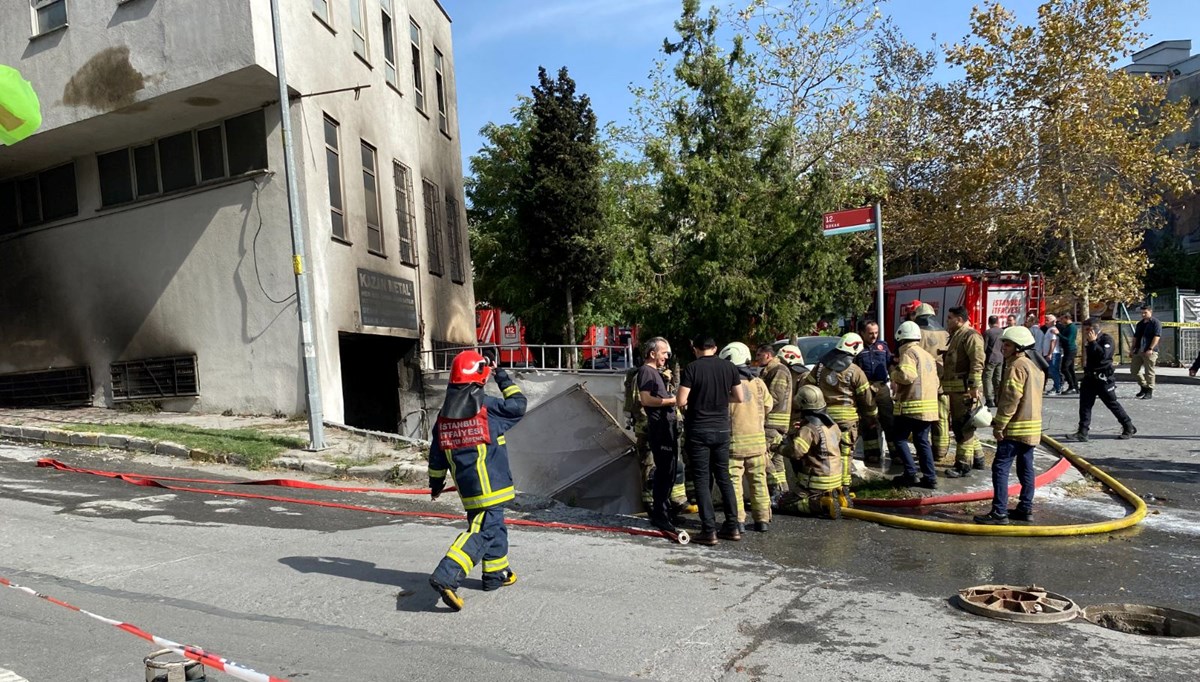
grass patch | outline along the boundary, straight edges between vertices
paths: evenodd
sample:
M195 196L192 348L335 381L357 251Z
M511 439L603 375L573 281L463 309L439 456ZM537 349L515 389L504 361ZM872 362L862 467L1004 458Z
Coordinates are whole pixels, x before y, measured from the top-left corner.
M387 458L387 456L382 454L375 454L365 457L339 456L331 458L329 461L337 466L345 468L373 465Z
M863 483L852 489L857 498L868 499L904 499L921 496L912 489L894 487L889 480L871 480Z
M262 468L286 450L304 448L308 441L294 437L264 433L253 429L212 429L183 425L168 425L141 423L115 424L73 423L60 427L70 431L112 434L175 442L193 449L201 450L214 454L237 455L244 458L246 467L253 469Z

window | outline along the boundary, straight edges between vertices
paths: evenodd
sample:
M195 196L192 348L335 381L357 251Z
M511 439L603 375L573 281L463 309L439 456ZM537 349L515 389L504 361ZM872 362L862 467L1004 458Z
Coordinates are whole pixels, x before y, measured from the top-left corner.
M421 54L421 30L420 26L410 19L410 37L412 58L413 80L415 96L416 106L419 110L424 111L425 107L424 87L422 69Z
M312 11L318 18L328 25L332 24L330 13L330 9L328 0L312 0Z
M412 175L409 169L398 162L394 161L393 168L400 256L401 263L416 266L415 233L414 229L415 217Z
M25 178L0 182L0 234L11 232L43 223L78 215L78 202L74 163L68 163Z
M334 237L342 240L346 239L340 170L340 159L338 139L339 123L326 115L324 121L324 130L331 216L332 233Z
M380 218L381 212L376 169L376 151L371 145L361 140L361 149L363 181L366 215L366 223L368 235L368 252L384 255L383 237Z
M67 11L66 0L33 0L32 5L35 15L36 36L67 26Z
M461 230L459 228L459 204L455 198L447 195L445 199L446 220L449 251L450 277L453 282L461 283L465 281L463 261Z
M365 26L363 0L349 0L354 47L354 52L365 60L368 58L366 31Z
M386 81L393 86L398 87L397 78L397 70L395 64L395 43L394 28L392 16L393 12L393 0L380 0L382 13L382 23L383 45Z
M198 130L179 133L144 144L96 155L102 206L112 206L169 192L187 189L203 183L221 180L268 167L265 116L261 109Z
M431 274L439 275L443 274L443 265L441 251L442 231L437 217L438 187L428 180L423 180L423 198L429 257L428 267Z
M444 59L442 53L435 48L434 53L435 85L439 119L439 128L442 133L449 135L448 112L447 114L448 107L445 89L445 82L443 70Z

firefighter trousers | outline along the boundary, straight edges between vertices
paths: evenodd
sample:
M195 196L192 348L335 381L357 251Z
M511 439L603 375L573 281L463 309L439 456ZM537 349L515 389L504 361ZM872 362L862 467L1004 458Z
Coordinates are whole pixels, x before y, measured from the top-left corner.
M787 491L782 495L775 508L778 513L790 515L805 516L818 516L828 518L836 518L838 506L837 491L812 491L802 488L795 491Z
M509 567L507 527L505 523L503 505L488 508L467 511L468 529L457 536L431 577L440 585L455 589L476 564L482 562L484 589L493 589L502 585Z
M948 457L950 438L950 402L948 394L938 394L938 421L933 423L930 435L933 453L935 460L944 460Z
M767 458L765 453L744 458L731 457L729 461L729 471L736 502L737 516L739 523L745 523L745 497L748 492L753 521L769 522L771 518L770 499L766 469Z
M767 432L768 442L768 451L766 457L766 474L769 488L777 490L786 490L788 486L786 458L780 450L786 434L769 428Z
M983 456L982 447L976 435L976 427L970 418L970 414L976 403L970 398L968 393L956 393L947 394L950 410L950 422L956 445L956 452L955 463L956 467L970 468L976 459L982 460Z
M843 471L842 486L850 487L852 480L852 459L858 439L859 423L855 422L841 422L837 424L841 432L840 449Z
M888 451L892 457L899 457L899 449L895 441L894 430L894 405L890 389L887 382L874 382L872 385L876 393L876 401L878 409L878 417L876 421L860 420L861 435L863 442L864 461L868 464L877 464L882 461L883 445L886 441Z

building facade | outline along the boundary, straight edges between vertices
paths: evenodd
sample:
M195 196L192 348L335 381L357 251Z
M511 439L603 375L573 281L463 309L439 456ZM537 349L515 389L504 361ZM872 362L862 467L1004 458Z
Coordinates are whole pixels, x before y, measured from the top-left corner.
M305 400L270 4L267 0L0 0L0 62L19 69L40 95L44 121L39 133L12 147L0 147L0 404L103 404L156 399L167 409L299 414ZM436 0L280 0L300 207L313 292L313 323L326 419L390 432L420 416L420 348L474 343L474 307L463 198L450 19Z

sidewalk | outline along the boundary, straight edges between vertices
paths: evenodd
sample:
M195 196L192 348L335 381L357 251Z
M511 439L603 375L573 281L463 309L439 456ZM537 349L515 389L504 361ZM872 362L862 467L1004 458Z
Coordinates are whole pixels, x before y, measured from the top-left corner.
M1188 367L1156 367L1156 383L1167 384L1190 384L1200 386L1200 377L1188 377ZM1123 382L1134 382L1135 380L1131 373L1129 365L1121 365L1116 367L1115 380ZM1081 374L1078 369L1076 374Z
M169 441L106 433L88 433L66 426L79 424L177 426L224 430L250 430L268 437L283 436L296 443L308 443L307 422L263 416L247 416L162 412L130 412L92 407L70 409L0 409L0 438L29 442L46 442L68 445L109 447L115 449L151 453L200 461L213 461L246 466L246 459L235 454L204 451ZM326 448L316 453L299 447L286 447L267 463L267 467L305 472L322 476L363 478L399 483L426 482L426 448L411 440L390 434L327 426L325 430Z

